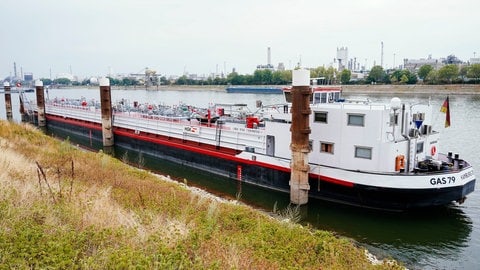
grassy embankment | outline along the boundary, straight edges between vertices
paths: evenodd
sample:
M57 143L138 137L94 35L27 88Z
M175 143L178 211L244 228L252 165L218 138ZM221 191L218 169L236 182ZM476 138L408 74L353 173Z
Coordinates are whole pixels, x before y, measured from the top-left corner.
M337 237L330 232L320 231L276 219L256 210L232 201L223 201L191 191L188 187L127 165L105 154L82 151L65 142L60 142L45 135L28 125L20 125L0 120L0 269L70 268L93 269L126 268L133 266L143 269L367 269L396 269L401 267L391 261L374 265L366 258L364 250L355 246L351 241Z

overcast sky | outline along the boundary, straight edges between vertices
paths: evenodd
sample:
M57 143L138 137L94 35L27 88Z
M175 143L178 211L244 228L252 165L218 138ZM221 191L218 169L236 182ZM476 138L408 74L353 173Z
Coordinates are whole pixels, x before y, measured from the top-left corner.
M287 68L293 67L300 59L303 67L329 66L336 56L337 48L348 47L349 58L357 57L357 61L370 67L375 63L380 65L382 41L384 45L384 68L400 65L404 58L414 59L431 57L438 58L453 54L464 61L480 54L480 0L445 1L441 0L334 0L330 1L318 0L123 0L0 0L0 79L13 74L13 62L17 63L17 72L32 72L35 78L48 77L71 71L80 77L106 75L110 72L117 73L129 73L142 72L145 66L167 75L181 75L185 72L202 75L214 72L231 71L234 67L240 74L252 74L257 64L267 64L267 47L271 47L272 64L284 63Z

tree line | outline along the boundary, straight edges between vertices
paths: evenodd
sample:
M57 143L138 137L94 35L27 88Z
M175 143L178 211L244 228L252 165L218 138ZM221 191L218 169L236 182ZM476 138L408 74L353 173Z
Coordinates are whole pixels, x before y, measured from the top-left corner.
M388 72L384 71L381 66L374 66L365 80L365 83L405 84L416 84L419 79L426 84L441 84L464 83L480 83L480 64L475 64L463 66L460 66L456 64L447 64L437 70L432 66L427 64L420 67L417 73L413 73L408 70L396 70Z
M365 78L352 80L352 74L350 70L344 69L339 72L332 67L327 68L323 67L310 68L310 78L317 78L320 84L417 84L420 79L422 83L429 84L475 83L480 83L480 64L474 64L466 66L460 66L456 64L447 64L437 70L432 66L427 64L420 67L418 72L414 73L406 69L384 70L381 66L374 66ZM233 72L224 77L210 77L204 80L192 79L185 75L175 80L169 80L164 76L160 77L158 81L159 85L287 85L291 83L292 79L292 74L290 70L274 71L267 69L257 69L251 74L244 75ZM90 80L85 80L81 82L73 82L66 78L59 78L54 80L46 79L41 79L45 85L88 85ZM130 78L117 79L109 77L111 85L128 86L143 85L143 83Z
M385 70L380 66L374 66L365 78L352 80L352 72L346 68L339 72L332 67L327 68L323 67L319 67L310 69L310 77L319 79L319 83L324 84L416 84L420 81L426 84L476 83L480 83L480 64L474 64L460 67L456 64L447 64L437 70L431 65L425 65L421 66L417 73L405 69ZM205 80L198 80L190 79L186 76L183 76L171 83L178 85L283 85L290 84L292 79L290 70L282 71L274 71L266 69L264 70L255 70L253 74L243 75L233 72L224 77L209 78Z

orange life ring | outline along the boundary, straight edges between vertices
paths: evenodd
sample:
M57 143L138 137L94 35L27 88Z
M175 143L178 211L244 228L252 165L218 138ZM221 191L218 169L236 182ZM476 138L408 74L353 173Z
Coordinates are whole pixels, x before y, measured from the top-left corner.
M431 155L434 156L435 155L437 151L436 146L432 146L431 149Z
M396 155L395 162L395 170L398 171L403 170L405 167L405 156L403 155L398 155L397 157Z

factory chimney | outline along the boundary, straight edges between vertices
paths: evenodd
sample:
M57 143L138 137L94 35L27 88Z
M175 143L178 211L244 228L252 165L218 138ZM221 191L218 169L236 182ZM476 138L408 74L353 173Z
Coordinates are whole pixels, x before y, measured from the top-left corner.
M381 45L381 66L383 69L384 60L383 62L384 56L384 45L382 40Z
M267 63L268 67L271 67L271 49L269 46L267 49Z

